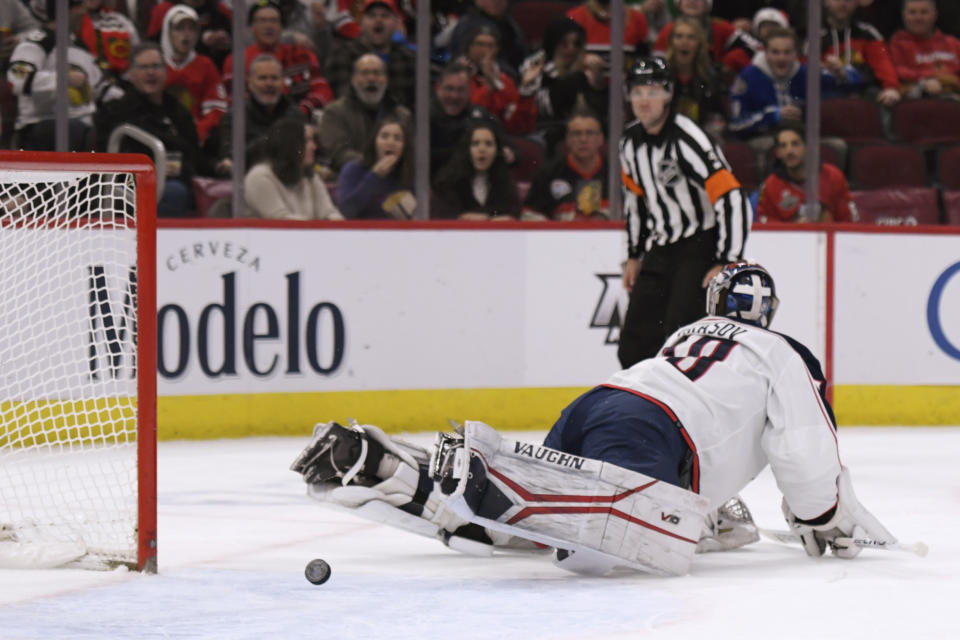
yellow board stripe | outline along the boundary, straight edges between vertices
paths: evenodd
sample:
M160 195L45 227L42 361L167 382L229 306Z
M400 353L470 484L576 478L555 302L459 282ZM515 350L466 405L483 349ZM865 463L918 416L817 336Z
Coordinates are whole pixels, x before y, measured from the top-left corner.
M590 387L562 387L555 388L458 389L405 390L200 396L162 396L158 398L158 427L160 439L201 439L275 435L308 435L315 423L333 420L344 422L349 418L379 426L389 432L449 430L448 420L481 420L502 429L522 430L550 428L565 406Z
M0 448L11 447L27 447L73 443L78 444L82 440L105 444L131 443L136 441L136 398L101 398L84 400L70 400L8 401L0 402Z
M960 388L953 386L864 385L839 385L834 387L834 402L838 423L842 425L960 425Z
M316 422L353 418L380 426L390 432L447 430L449 420L479 419L504 430L548 430L565 406L589 387L545 388L449 389L182 396L161 396L158 400L158 427L160 440L227 438L278 435L306 436ZM134 442L135 403L132 398L75 401L0 402L0 447L43 445L90 437L101 443ZM834 405L839 425L960 425L960 389L951 386L839 385L834 388Z

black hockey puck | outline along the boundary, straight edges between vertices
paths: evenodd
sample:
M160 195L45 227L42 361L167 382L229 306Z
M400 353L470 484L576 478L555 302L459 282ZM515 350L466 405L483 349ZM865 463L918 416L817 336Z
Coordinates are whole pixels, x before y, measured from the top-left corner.
M331 568L329 564L322 559L312 559L306 566L304 572L306 579L314 585L322 585L330 578L331 572Z

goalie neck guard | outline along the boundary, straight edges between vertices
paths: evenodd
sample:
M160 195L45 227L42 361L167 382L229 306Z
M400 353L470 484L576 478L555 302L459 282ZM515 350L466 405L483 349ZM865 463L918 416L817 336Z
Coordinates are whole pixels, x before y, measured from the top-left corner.
M713 315L732 318L764 328L769 328L780 300L776 297L774 281L768 271L760 265L752 262L730 263L712 279L708 287L706 301L706 313Z

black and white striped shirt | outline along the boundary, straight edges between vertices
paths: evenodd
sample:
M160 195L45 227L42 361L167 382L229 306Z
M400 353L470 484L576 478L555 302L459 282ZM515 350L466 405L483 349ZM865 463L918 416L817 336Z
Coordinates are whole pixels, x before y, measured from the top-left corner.
M692 236L701 231L718 227L717 263L730 263L741 259L752 219L752 209L746 194L732 173L722 153L699 126L684 115L672 113L658 135L648 135L638 121L629 125L620 141L620 154L629 258L640 258L655 245L664 246Z

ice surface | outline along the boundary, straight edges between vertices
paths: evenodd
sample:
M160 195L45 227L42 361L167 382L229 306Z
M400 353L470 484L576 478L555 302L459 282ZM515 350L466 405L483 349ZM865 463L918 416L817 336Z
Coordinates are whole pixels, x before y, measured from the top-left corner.
M930 556L866 550L853 561L808 558L799 548L763 541L740 551L696 556L691 575L670 579L624 572L609 578L582 578L554 568L547 558L508 556L477 558L460 555L431 540L371 523L323 507L306 497L302 479L287 468L308 437L161 443L159 449L159 575L149 576L126 571L98 572L74 570L0 571L0 638L333 638L454 640L464 638L616 638L767 639L880 638L943 639L960 637L954 608L960 596L960 464L960 428L945 428L841 428L842 459L852 470L855 489L862 502L905 542L922 540L930 544ZM783 529L778 490L766 471L742 493L760 526ZM332 578L323 586L313 586L302 576L305 564L318 556L332 565ZM543 435L525 431L512 436L536 442ZM427 444L429 434L410 437Z

